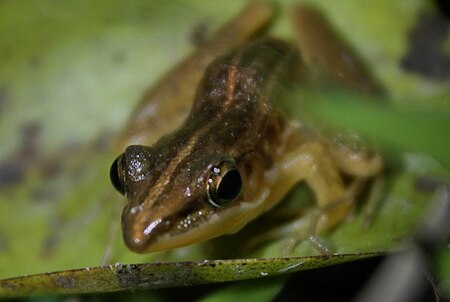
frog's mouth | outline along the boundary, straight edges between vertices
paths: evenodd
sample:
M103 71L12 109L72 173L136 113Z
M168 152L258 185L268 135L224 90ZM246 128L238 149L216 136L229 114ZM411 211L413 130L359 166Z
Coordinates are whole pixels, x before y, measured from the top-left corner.
M250 202L242 202L235 206L217 211L211 208L203 207L184 215L180 218L181 215L161 217L150 220L146 220L145 223L138 223L130 214L130 210L124 210L122 221L123 237L128 248L137 253L149 253L181 247L201 242L226 234L231 234L238 231L251 220L259 216L264 209L264 202L268 196L271 190L264 190L258 196L258 198Z

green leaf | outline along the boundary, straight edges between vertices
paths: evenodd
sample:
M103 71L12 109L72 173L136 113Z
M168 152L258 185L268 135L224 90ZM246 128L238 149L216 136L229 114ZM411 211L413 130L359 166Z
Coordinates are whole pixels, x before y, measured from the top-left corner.
M121 290L151 289L181 286L188 286L211 283L246 280L295 272L301 270L309 269L380 255L378 254L364 254L360 255L340 255L288 258L255 259L217 260L196 262L154 263L131 265L124 265L118 264L111 266L89 268L42 274L9 279L0 281L0 295L15 297L31 294L61 294L109 292ZM265 289L265 293L261 292L257 295L273 295L279 287L274 283ZM215 294L216 298L236 295L235 289Z

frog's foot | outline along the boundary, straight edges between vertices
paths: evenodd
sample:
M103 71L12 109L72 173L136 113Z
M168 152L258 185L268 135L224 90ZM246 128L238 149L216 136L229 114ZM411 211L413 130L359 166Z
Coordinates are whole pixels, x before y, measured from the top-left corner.
M246 249L251 249L264 242L281 238L285 238L281 246L281 253L284 255L292 254L296 247L301 243L307 241L321 254L326 255L331 254L333 249L326 243L317 236L317 227L322 216L328 214L323 212L329 210L314 209L310 209L307 213L280 226L272 229L270 231L258 236L252 238L246 245Z
M317 237L314 235L309 235L307 239L313 246L315 248L323 255L329 255L331 254L331 250L329 246L328 246L322 241Z
M285 234L288 238L282 247L282 253L286 255L290 254L294 251L298 244L305 241L309 242L318 252L323 255L327 255L331 254L332 248L319 238L316 234L316 226L318 221L320 217L320 211L315 210L310 213L308 217L301 217L294 223L290 225L294 228L290 230L290 234ZM295 229L296 225L297 226L303 226L300 228Z
M365 185L367 179L361 178L356 178L346 189L342 197L337 199L325 207L313 209L306 217L300 217L295 221L290 224L291 237L283 248L283 253L291 253L300 242L306 240L322 254L326 255L332 253L332 248L318 238L318 234L333 227L336 223L337 220L342 220L350 217L354 209L355 199L359 194Z

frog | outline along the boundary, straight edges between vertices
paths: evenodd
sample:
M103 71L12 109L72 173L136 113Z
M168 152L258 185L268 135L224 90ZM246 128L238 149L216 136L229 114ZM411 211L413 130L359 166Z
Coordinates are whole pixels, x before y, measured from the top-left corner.
M148 92L132 114L117 143L120 154L111 164L110 175L112 185L128 200L122 212L122 233L125 244L132 252L149 253L177 248L209 240L223 235L236 233L249 223L277 206L294 186L303 181L313 191L318 215L302 230L293 230L299 234L314 235L332 228L344 221L354 207L357 193L361 183L380 174L383 168L383 160L377 152L366 152L320 134L297 119L288 116L279 105L287 86L294 85L308 76L308 65L313 62L345 85L363 92L372 93L381 90L359 62L345 56L349 51L324 19L318 10L311 6L297 4L290 8L297 34L297 45L279 38L256 35L273 19L274 7L270 3L253 2L163 78L157 85ZM318 36L326 37L326 45L322 45ZM353 180L345 181L344 176Z

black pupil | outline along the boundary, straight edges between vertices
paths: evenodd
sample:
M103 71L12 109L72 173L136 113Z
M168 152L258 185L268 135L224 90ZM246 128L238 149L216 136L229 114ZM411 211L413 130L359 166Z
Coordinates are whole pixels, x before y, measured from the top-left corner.
M235 198L239 195L241 188L242 184L242 180L240 174L237 170L230 170L225 174L221 180L217 190L217 195L220 199L225 200L230 200Z

